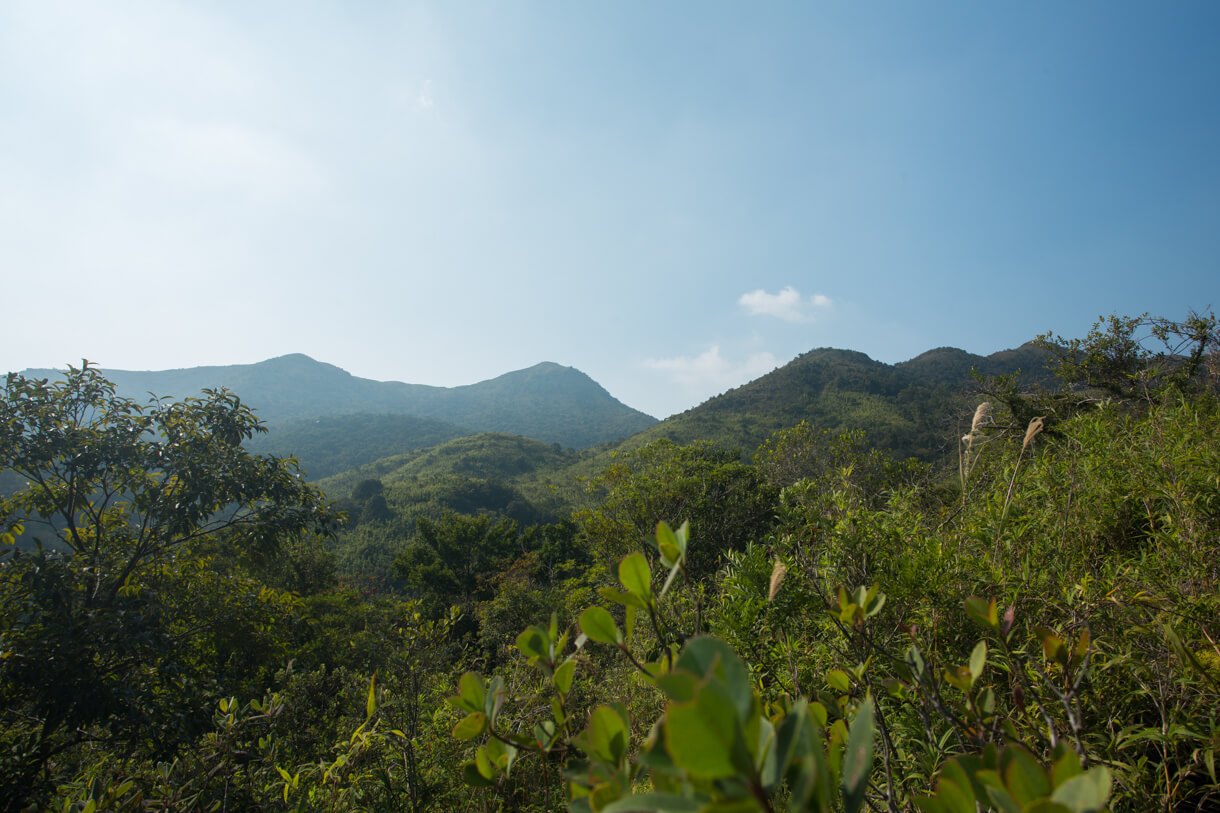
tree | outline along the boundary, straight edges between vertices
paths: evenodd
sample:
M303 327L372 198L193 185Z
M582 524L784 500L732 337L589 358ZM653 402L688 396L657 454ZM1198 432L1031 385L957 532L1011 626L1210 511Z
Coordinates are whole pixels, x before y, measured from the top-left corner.
M153 398L145 405L116 395L114 385L86 362L54 383L8 374L0 403L0 471L11 471L26 481L24 488L0 500L0 531L8 532L0 556L0 730L0 796L14 806L35 795L37 784L51 781L56 760L83 743L128 750L167 748L206 710L211 698L196 695L215 683L206 666L190 659L208 647L200 641L218 630L201 595L216 588L215 604L233 603L225 590L240 589L254 602L267 607L282 601L275 591L252 589L250 579L210 580L195 553L219 541L249 549L274 550L283 541L306 532L328 532L339 518L318 490L304 482L293 461L252 455L242 443L264 429L250 408L230 392L205 390L200 397L171 402ZM208 581L207 591L195 591L200 577Z
M1154 402L1169 390L1185 393L1209 389L1215 391L1215 366L1220 340L1216 316L1205 310L1202 314L1191 312L1180 322L1145 314L1134 317L1112 316L1098 320L1085 338L1068 340L1050 333L1039 336L1035 343L1050 353L1056 376L1070 389L1095 389L1115 399Z
M521 547L521 535L514 521L485 514L474 516L450 512L437 522L424 517L417 518L417 540L394 561L399 574L416 593L441 607L489 598L492 594L491 576L504 564L524 552Z
M692 577L700 578L715 571L724 552L744 547L749 540L763 537L771 525L777 489L766 484L758 470L739 461L736 454L703 441L682 446L663 438L621 457L592 483L593 490L605 492L597 508L580 511L576 517L594 552L608 567L649 537L660 520L689 521L705 542L688 563Z

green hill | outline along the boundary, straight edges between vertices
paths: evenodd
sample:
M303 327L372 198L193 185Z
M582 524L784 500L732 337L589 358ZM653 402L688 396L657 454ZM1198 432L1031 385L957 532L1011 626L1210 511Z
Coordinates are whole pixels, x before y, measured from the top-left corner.
M835 434L862 428L871 444L901 457L914 457L930 462L944 459L977 402L971 370L990 376L1023 371L1022 380L1045 383L1044 354L1029 344L983 357L953 348L936 348L901 364L889 365L852 350L818 349L804 354L781 368L623 440L574 453L524 438L485 434L452 440L435 447L387 457L321 481L320 485L333 496L346 497L362 480L379 479L398 494L400 504L421 502L441 478L449 478L442 490L457 487L454 478L504 481L547 515L584 501L583 482L602 473L617 455L664 437L680 444L707 440L747 458L776 431L806 422Z
M580 370L547 362L470 385L448 388L358 378L337 367L296 353L253 364L146 372L102 370L121 394L144 402L150 394L174 398L198 394L201 389L226 387L239 395L273 429L272 440L263 439L260 451L297 455L310 473L338 471L337 467L363 464L386 454L433 444L448 437L481 432L504 432L579 449L626 437L656 423L656 419L623 404ZM413 424L375 419L371 415L407 415L433 422ZM62 370L25 370L26 377L58 377ZM343 443L365 451L337 454L335 450ZM316 421L330 419L314 430L293 421Z
M899 456L935 461L948 452L947 442L961 434L956 425L964 411L974 406L972 369L987 377L1022 371L1022 380L1033 383L1046 381L1045 355L1031 344L981 357L955 348L938 348L896 365L878 362L859 352L826 348L808 351L777 370L642 431L622 444L631 448L664 436L681 444L706 439L748 455L774 432L805 421L833 433L863 428L873 445Z

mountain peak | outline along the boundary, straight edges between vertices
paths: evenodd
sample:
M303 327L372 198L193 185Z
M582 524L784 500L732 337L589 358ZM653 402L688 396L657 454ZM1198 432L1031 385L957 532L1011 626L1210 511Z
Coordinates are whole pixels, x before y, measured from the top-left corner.
M453 388L359 378L340 368L300 353L292 353L249 364L143 372L103 369L122 395L141 399L151 392L170 398L189 397L206 388L227 388L256 410L260 418L270 424L342 415L405 415L445 422L470 431L496 431L525 436L570 447L581 448L625 437L656 423L656 419L620 403L591 378L579 370L548 361L477 383ZM52 378L58 371L39 371Z

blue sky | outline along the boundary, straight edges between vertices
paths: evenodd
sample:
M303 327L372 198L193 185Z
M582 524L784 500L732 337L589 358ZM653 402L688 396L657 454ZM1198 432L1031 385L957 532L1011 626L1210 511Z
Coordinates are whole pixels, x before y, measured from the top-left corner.
M453 387L549 360L583 369L623 402L663 418L758 376L817 346L847 347L893 363L945 344L984 354L1016 345L1045 330L1081 336L1102 313L1169 315L1220 305L1220 5L1211 2L1151 3L423 3L220 2L7 0L0 4L0 261L6 294L0 329L0 369L13 370L91 360L116 369L151 369L250 362L299 351L365 377Z

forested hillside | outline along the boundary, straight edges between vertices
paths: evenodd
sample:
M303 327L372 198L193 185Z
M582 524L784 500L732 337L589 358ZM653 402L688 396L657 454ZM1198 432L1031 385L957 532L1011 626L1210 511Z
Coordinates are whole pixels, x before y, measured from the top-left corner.
M927 462L941 460L950 450L960 424L963 406L978 388L974 373L985 379L1020 372L1027 386L1047 383L1047 353L1030 344L984 357L953 348L937 348L898 365L887 365L855 351L816 348L774 371L641 432L631 442L637 443L663 437L682 443L706 439L749 453L775 431L806 421L832 433L863 429L873 445L901 458L914 457Z
M49 383L8 376L0 419L0 460L25 486L0 504L0 809L110 810L959 811L1213 810L1220 799L1215 760L1220 741L1220 336L1214 316L1110 318L1080 340L1046 339L981 371L997 375L1046 357L1058 376L1033 389L1005 377L968 403L958 388L978 361L942 349L890 368L846 351L818 351L675 420L682 431L731 430L732 449L704 437L640 438L610 456L499 433L450 439L309 486L288 463L250 452L259 419L226 392L151 406L125 399L92 367ZM846 420L855 413L880 428L886 450L909 441L923 460L891 455ZM600 460L598 472L572 490L546 479ZM59 548L17 549L11 539L22 530ZM746 419L776 424L744 455L739 443L761 429Z
M210 388L226 388L236 393L274 430L287 421L329 418L331 427L339 423L339 416L356 415L353 432L368 433L377 424L370 424L369 415L408 415L461 427L463 434L487 431L513 433L576 448L626 437L656 422L653 418L620 403L584 373L549 362L474 384L449 388L361 379L333 366L297 353L253 364L147 372L105 370L120 395L144 400L150 392L163 397L178 397ZM311 455L310 438L297 427L294 431L296 441L306 444L293 452ZM386 426L386 446L395 447L403 425ZM24 374L31 378L56 378L63 374L58 370L27 370ZM422 427L425 435L435 432L435 425ZM413 448L428 444L412 438Z
M270 432L251 439L246 446L255 453L298 458L307 477L314 481L357 468L371 461L429 447L470 434L470 430L448 422L408 415L352 414L286 421Z

